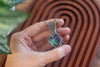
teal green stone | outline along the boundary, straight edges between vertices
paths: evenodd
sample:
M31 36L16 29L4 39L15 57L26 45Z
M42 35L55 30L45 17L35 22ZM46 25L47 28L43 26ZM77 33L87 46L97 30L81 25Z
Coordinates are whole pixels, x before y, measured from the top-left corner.
M57 46L62 45L63 41L62 37L58 34L54 34L53 36L50 36L49 41L50 45L54 46L55 47L59 47Z
M55 38L50 38L50 42L51 40L52 44L56 44L54 45L59 44L56 40L53 39Z

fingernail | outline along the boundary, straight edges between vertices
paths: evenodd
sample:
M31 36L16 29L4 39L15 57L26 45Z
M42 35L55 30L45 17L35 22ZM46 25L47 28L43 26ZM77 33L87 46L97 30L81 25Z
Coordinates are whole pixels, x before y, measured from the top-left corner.
M59 20L62 22L64 22L64 20L62 19Z
M63 46L58 48L58 54L60 58L64 57L65 56L71 51L71 47L69 45L65 45Z
M70 28L67 28L67 31L70 32Z
M70 36L68 35L66 35L67 40L71 39L70 38Z
M71 49L70 45L65 45L61 47L65 50L66 55L67 54L71 51Z

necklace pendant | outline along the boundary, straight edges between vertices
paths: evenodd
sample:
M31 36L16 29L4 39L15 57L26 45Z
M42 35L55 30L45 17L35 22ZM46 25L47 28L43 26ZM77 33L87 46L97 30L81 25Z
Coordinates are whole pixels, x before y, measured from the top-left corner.
M54 47L58 47L63 44L63 39L61 35L56 32L56 21L52 23L49 23L47 24L49 29L51 32L51 36L49 37L49 41L48 41L50 45Z
M58 47L63 44L63 38L58 34L52 34L49 38L49 44L54 47Z

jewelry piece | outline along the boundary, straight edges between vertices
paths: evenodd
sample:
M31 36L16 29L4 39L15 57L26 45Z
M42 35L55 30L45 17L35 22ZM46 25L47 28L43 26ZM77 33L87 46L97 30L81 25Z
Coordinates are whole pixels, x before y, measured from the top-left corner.
M50 30L51 34L49 38L49 41L48 41L50 45L54 47L58 47L63 44L63 39L61 35L56 32L56 20L55 18L55 22L51 23L48 23L48 24L45 22L48 26L49 30Z

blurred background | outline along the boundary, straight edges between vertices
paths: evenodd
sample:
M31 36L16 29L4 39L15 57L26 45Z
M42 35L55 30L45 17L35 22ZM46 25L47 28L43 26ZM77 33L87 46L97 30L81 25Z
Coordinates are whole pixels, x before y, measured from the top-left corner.
M22 3L15 6L15 9L23 12L26 12L28 8L29 8L31 3L33 3L31 2L35 0L26 0L26 1ZM93 62L92 67L100 67L100 44L96 54L95 58ZM4 27L4 26L0 24L0 27L6 28L8 27ZM97 0L99 5L100 7L100 0ZM4 55L0 55L0 57L2 57ZM1 61L2 59L2 58L0 58Z
M25 12L33 0L26 0L26 1L16 6L16 9L24 12L24 10ZM92 67L100 67L100 44L99 47L95 57L94 61L92 65ZM97 0L99 5L100 7L100 0Z

